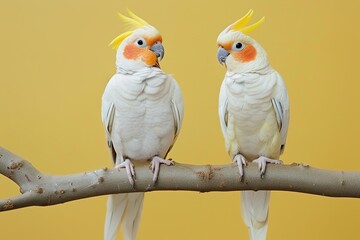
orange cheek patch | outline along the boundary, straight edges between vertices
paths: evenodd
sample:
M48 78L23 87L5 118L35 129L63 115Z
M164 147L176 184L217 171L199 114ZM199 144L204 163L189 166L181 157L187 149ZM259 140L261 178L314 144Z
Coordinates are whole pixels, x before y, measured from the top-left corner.
M150 66L152 66L156 64L157 59L155 53L150 50L147 48L141 48L131 43L132 44L128 44L125 48L123 54L125 58L131 60L135 60L141 57L141 60L146 64Z
M255 59L257 53L255 48L251 45L247 45L244 49L240 51L235 53L234 56L235 59L242 62L249 62Z
M125 58L131 60L135 60L142 55L145 49L142 49L138 47L133 44L128 44L125 48L123 54Z

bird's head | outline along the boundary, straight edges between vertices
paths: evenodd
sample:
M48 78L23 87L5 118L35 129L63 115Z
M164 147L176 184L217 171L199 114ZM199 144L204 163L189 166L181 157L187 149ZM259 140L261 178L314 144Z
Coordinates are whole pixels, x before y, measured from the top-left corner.
M254 10L250 10L246 15L234 23L229 26L223 31L219 35L217 41L218 47L219 45L217 56L218 60L221 64L225 64L228 71L233 72L239 73L256 71L265 67L268 65L267 56L265 50L253 39L246 34L258 27L264 20L264 17L257 22L249 26L245 26L250 20Z
M156 67L160 67L159 62L164 56L164 49L162 43L162 38L158 30L136 15L129 10L128 11L129 17L119 14L119 16L124 22L128 24L131 29L115 38L109 45L113 48L117 49L116 60L116 66L125 70L139 70L143 68Z

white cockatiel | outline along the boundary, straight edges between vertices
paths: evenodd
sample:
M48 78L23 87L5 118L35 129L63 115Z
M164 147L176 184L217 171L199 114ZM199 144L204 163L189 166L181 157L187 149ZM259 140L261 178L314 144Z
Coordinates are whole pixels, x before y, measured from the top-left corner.
M107 141L116 167L126 169L130 184L134 185L135 170L131 161L142 161L151 160L151 167L153 174L153 181L156 182L161 164L170 165L174 162L165 159L167 154L173 145L180 130L183 117L183 100L180 88L172 76L167 74L160 69L158 58L162 59L164 52L161 35L158 30L128 10L129 17L119 14L120 18L130 26L132 30L122 34L113 40L110 45L117 49L116 60L117 71L107 85L102 98L102 119L105 127ZM144 193L130 193L109 196L105 223L104 240L115 240L120 225L121 223L125 240L135 240L142 210Z
M217 42L219 47L217 56L220 63L225 64L227 71L221 87L219 99L219 113L221 126L225 141L227 150L232 160L238 165L240 176L244 174L243 170L247 162L258 162L261 178L265 175L266 163L280 164L279 156L284 151L289 121L289 106L287 90L281 76L269 64L265 50L254 40L246 34L262 23L264 18L252 25L246 26L254 13L251 9L244 17L227 27L218 37ZM270 196L270 191L242 191L241 196L241 204L243 219L249 230L250 239L256 240L265 239L268 225L268 212Z

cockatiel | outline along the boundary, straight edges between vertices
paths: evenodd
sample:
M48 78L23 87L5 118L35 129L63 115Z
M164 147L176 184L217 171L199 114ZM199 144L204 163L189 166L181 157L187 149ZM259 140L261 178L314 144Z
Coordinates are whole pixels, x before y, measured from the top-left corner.
M128 10L129 17L119 14L120 18L130 26L131 30L120 35L109 44L117 49L116 60L117 71L107 84L102 99L102 118L105 128L107 141L116 168L125 168L130 184L134 185L135 170L131 161L142 161L151 160L151 167L153 174L153 181L156 182L161 164L172 165L172 161L164 159L172 147L179 133L183 118L183 98L179 86L172 76L162 71L157 58L162 59L164 55L164 49L162 43L162 38L158 30L136 15ZM125 240L131 240L136 239L143 203L144 193L130 193L109 196L105 223L104 240L115 240L118 229L121 223Z
M246 34L260 25L264 21L264 17L253 25L246 26L252 16L253 12L251 9L244 17L227 27L218 37L217 42L219 46L217 56L220 63L225 64L227 71L221 87L219 99L219 114L222 131L225 139L226 148L231 158L238 166L241 178L243 174L243 170L248 161L258 163L261 177L264 175L267 163L280 164L279 156L284 150L289 122L289 102L286 87L279 73L270 66L265 50L253 39ZM250 239L266 239L266 235L268 223L268 212L270 196L270 191L242 191L241 196L241 204L243 219L249 230Z

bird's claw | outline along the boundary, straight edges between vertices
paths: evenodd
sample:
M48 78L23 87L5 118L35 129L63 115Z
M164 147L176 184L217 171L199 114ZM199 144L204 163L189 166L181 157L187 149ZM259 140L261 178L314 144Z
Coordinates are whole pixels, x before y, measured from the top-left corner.
M248 165L247 164L245 157L240 154L238 154L234 157L233 162L237 164L239 171L240 177L240 179L241 181L244 174L244 166Z
M115 168L121 169L119 168L125 168L130 183L134 188L134 183L135 175L134 166L132 162L128 159L124 160L126 161L120 162L122 163L116 165Z
M258 164L258 166L260 173L261 178L263 178L266 170L266 165L267 163L274 164L280 164L284 163L280 160L276 160L272 159L262 156L258 157L260 158L254 160L253 162Z
M151 164L150 166L151 170L153 173L153 181L155 184L158 178L160 168L160 164L164 164L168 166L172 165L175 163L171 160L168 160L161 158L157 156L154 156L151 160Z

